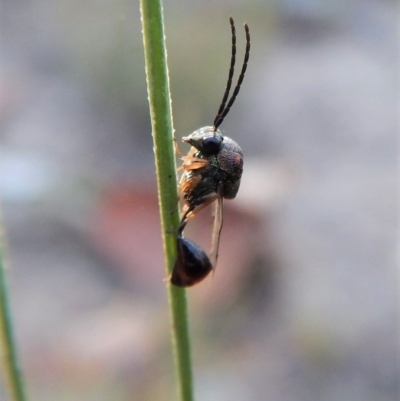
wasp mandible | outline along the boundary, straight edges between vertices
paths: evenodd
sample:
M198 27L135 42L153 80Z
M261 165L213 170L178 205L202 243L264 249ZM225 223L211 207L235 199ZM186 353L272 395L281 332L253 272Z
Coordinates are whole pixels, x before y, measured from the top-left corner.
M239 92L246 71L250 53L250 35L248 25L244 24L246 36L246 46L244 60L237 84L228 102L228 99L232 84L236 57L236 31L234 21L230 16L232 40L231 60L227 84L222 101L212 126L202 127L186 137L182 137L183 142L190 144L191 148L187 156L182 156L177 147L177 153L181 156L183 163L181 167L183 173L179 183L179 193L184 205L182 211L182 215L177 237L177 259L169 281L175 285L185 287L193 285L204 279L210 272L216 268L220 236L223 221L222 212L224 198L229 199L235 198L238 192L243 169L243 155L242 150L236 142L227 136L223 136L219 128L232 106ZM183 231L188 221L200 211L216 201L212 234L210 257L194 243L184 238Z

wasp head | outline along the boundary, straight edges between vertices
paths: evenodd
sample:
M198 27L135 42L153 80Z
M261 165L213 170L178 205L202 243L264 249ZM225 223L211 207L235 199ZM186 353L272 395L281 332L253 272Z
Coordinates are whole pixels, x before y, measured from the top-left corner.
M187 143L194 147L206 156L218 154L221 148L222 144L224 138L219 130L215 130L214 127L208 126L199 129L195 131L187 137L183 137L182 140Z

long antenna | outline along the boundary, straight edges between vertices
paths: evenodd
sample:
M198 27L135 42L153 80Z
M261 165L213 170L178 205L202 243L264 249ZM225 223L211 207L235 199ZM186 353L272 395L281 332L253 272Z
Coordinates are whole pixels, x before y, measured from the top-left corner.
M246 34L246 48L244 60L241 72L239 77L238 82L230 99L227 105L222 112L218 114L214 122L214 132L221 124L228 113L236 98L239 92L246 71L250 53L250 34L248 25L245 22L244 26ZM229 84L229 79L228 82ZM230 90L230 85L229 88Z
M228 98L232 83L232 80L234 72L235 61L236 55L236 33L234 21L232 17L230 17L231 30L232 34L232 41L231 60L229 72L228 79L224 95L220 106L217 114L215 118L214 123L215 131L216 129L216 124L221 115L224 110L227 99Z

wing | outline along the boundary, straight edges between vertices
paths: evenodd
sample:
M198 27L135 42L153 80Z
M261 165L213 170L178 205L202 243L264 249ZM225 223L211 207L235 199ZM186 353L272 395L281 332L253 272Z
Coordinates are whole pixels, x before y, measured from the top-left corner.
M217 262L220 238L223 222L223 203L222 188L221 184L218 189L218 196L215 204L214 215L211 244L210 256L210 260L215 272Z

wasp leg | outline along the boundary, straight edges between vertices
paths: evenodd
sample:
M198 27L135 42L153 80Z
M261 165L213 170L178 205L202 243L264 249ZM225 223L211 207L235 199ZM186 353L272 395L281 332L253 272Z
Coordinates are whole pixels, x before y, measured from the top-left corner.
M184 156L181 152L178 146L178 144L176 138L173 138L174 143L175 151L181 160L183 160L184 162L177 170L178 171L182 170L185 166L185 160L187 159L191 159L193 154L195 153L196 149L194 148L191 149L188 155Z
M213 267L213 271L215 271L217 263L218 257L219 246L220 238L223 222L223 199L222 192L223 186L220 184L217 191L218 194L218 198L214 209L212 237L211 241L210 258Z
M201 177L200 175L192 177L189 179L183 180L179 185L179 193L182 194L188 193L194 190L199 183L200 183L202 178Z
M188 193L194 190L201 180L201 176L198 170L209 166L209 161L202 159L198 159L192 158L189 165L184 163L181 167L186 171L193 172L191 175L194 174L188 179L186 174L183 174L180 179L178 187L179 194Z
M179 148L178 143L176 138L173 138L174 145L175 149L175 151L180 158L183 158L184 157Z
M186 171L195 170L206 167L209 165L209 161L201 158L197 158L187 156L182 158L183 162L182 168Z
M193 147L192 146L189 152L186 156L182 156L182 155L179 151L183 163L182 168L183 166L184 170L189 170L196 169L207 166L209 163L206 159L195 157L194 156L197 151L197 149Z
M190 207L186 205L183 207L182 212L182 216L181 225L183 222L183 218L185 218L186 222L186 223L192 218L199 212L206 207L216 200L219 196L216 192L213 192L199 199L200 204L195 207Z
M183 155L179 148L176 138L173 138L175 151L177 155L178 155L181 160L185 160L187 158L191 158L197 150L195 149L197 148L192 147L189 152L186 156Z

